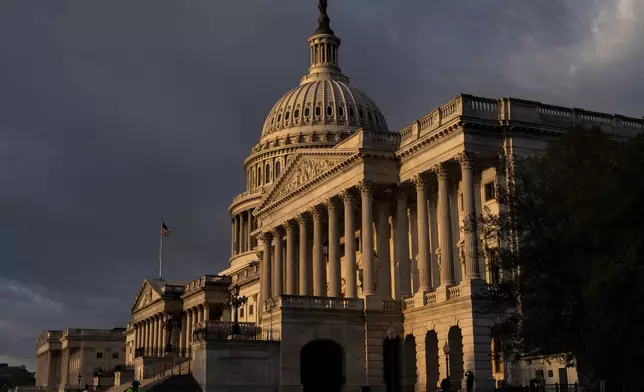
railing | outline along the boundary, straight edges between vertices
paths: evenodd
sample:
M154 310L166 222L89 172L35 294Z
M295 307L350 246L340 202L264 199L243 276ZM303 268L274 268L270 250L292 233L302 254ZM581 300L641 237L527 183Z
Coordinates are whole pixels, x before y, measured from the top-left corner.
M405 298L404 301L404 309L411 309L415 307L415 305L414 298L412 297L408 298Z
M384 311L389 312L397 312L401 311L401 309L400 302L394 299L385 299L382 301L383 309Z
M455 287L450 287L448 290L448 299L459 298L461 295L461 288L458 286L453 286Z
M248 197L259 195L261 194L263 189L260 187L261 188L256 188L249 191L246 191L236 196L233 200L233 204Z
M180 295L184 293L184 286L176 285L164 285L163 288L163 292L166 294L175 294Z
M246 269L242 272L239 273L235 275L234 276L233 282L236 284L240 284L259 277L259 272L256 266L254 269Z
M346 298L326 297L300 296L280 295L282 296L266 301L265 306L266 311L277 307L281 308L304 309L327 309L344 310L361 311L364 309L363 300L359 298Z
M564 130L573 126L597 126L606 132L624 136L630 136L637 131L644 131L644 119L589 111L544 104L543 103L510 98L493 99L468 95L462 95L435 109L409 126L398 132L399 140L399 147L403 147L435 131L439 132L447 123L460 116L477 119L495 121L515 122L521 124L533 124L533 128L544 127L551 127L560 128Z
M114 339L122 338L124 330L123 329L113 330L104 330L82 329L70 329L63 331L63 337L81 337L104 338L116 338Z
M210 321L204 321L195 325L194 338L199 341L218 341L229 340L233 334L234 322ZM279 339L279 330L268 328L262 328L254 323L238 323L239 327L239 334L244 336L245 340L270 341Z
M424 293L424 302L427 304L433 304L437 302L437 293L435 292Z
M197 291L205 287L219 284L227 286L231 284L231 279L229 276L211 275L205 275L200 278L192 281L184 286L184 295L192 292Z

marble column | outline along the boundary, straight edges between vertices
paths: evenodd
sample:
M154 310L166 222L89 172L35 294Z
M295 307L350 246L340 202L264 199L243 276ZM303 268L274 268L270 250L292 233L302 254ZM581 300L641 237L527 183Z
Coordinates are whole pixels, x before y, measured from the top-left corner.
M391 281L390 248L389 235L390 231L389 226L389 217L390 213L389 208L389 204L384 200L379 200L377 207L378 211L377 232L377 252L379 257L378 278L376 288L379 296L385 298L392 298Z
M438 239L439 244L438 257L441 274L441 286L454 285L454 266L452 260L452 254L450 228L449 187L448 173L446 169L443 165L437 165L433 169L437 176L438 184L438 203L437 207Z
M373 219L372 215L373 201L373 183L366 181L362 181L359 185L361 193L362 225L361 231L362 241L362 251L364 268L363 269L363 292L365 296L376 294L374 286L374 268L373 245Z
M345 262L344 266L345 286L345 297L350 298L357 298L356 271L356 264L355 233L354 210L354 198L352 193L348 190L341 192L341 194L344 204L344 225L345 247Z
M412 295L411 288L410 261L409 254L409 236L408 227L409 225L407 211L407 197L401 189L399 189L396 195L397 204L396 215L396 238L394 242L399 265L398 275L399 275L399 294L404 297Z
M253 249L253 239L251 235L251 234L253 230L253 220L252 211L248 210L250 211L247 211L248 218L247 223L247 230L246 234L247 246L247 250L250 251Z
M473 154L464 151L458 158L461 168L463 191L463 212L465 223L465 238L466 278L468 280L481 278L479 268L477 246L476 215L476 209L474 183L473 158Z
M328 240L329 278L329 291L327 295L330 297L341 297L341 272L340 249L340 235L338 225L338 202L334 199L330 199L325 202L328 212Z
M283 278L284 274L283 267L284 263L283 256L283 250L284 246L283 237L283 232L281 227L277 227L273 232L274 240L274 258L275 258L273 267L274 284L272 292L272 297L277 297L283 294Z
M179 330L178 333L179 333L178 340L178 354L181 358L182 357L184 356L185 348L186 327L185 314L182 313L179 320L178 325Z
M272 277L271 252L272 236L270 232L263 232L259 237L263 244L263 259L261 265L260 280L260 291L261 295L259 312L263 311L264 307L263 304L271 298L272 288L271 283Z
M238 236L238 253L242 253L245 251L244 246L243 236L244 230L244 223L243 212L242 212L238 214L239 219Z
M235 217L232 217L231 222L232 226L231 241L231 257L234 257L236 253L236 237L235 239L236 233L236 221Z
M163 356L164 351L165 341L166 331L162 314L161 313L158 317L159 334L158 345L158 356Z
M153 319L153 328L152 349L152 356L158 356L158 351L159 347L158 347L160 331L159 324L159 320L158 316L154 316Z
M186 357L190 357L190 344L192 340L192 309L188 309L187 311L186 309L186 323L185 344L185 349Z
M286 227L286 295L297 295L296 289L297 285L297 278L296 259L295 228L292 222L287 222Z
M311 266L309 262L308 230L307 228L308 220L305 215L299 215L297 219L299 226L299 291L301 296L311 296L313 293L312 287Z
M310 212L313 217L313 296L326 297L326 262L323 251L322 212L321 207L317 206L312 208Z
M147 356L152 356L152 345L154 329L153 328L153 321L151 318L147 319L147 335L146 350Z
M210 319L210 309L209 304L205 303L204 302L203 309L203 318L204 326Z
M427 202L425 189L426 183L425 179L420 175L416 175L413 179L416 186L417 204L418 248L419 289L422 292L430 292L432 288L431 278L429 264L429 228Z
M139 341L139 328L137 323L135 323L134 326L135 335L134 344L134 350L136 351L137 347L138 349ZM135 358L136 356L134 352Z

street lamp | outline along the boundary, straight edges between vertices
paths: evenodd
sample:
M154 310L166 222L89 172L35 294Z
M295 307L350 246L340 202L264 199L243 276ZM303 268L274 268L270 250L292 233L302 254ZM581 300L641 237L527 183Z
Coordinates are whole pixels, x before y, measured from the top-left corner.
M443 347L443 351L445 355L446 359L446 373L448 379L450 377L449 370L449 360L450 348L448 343L446 342L444 346Z
M173 323L173 319L172 314L168 313L167 313L164 318L163 322L165 327L168 332L168 340L166 346L165 352L167 353L171 353L172 351L172 337Z
M232 334L233 336L241 334L241 330L239 325L238 316L238 310L247 300L247 296L239 296L240 290L238 285L235 285L232 296L229 300L229 306L234 309L234 322L232 328Z

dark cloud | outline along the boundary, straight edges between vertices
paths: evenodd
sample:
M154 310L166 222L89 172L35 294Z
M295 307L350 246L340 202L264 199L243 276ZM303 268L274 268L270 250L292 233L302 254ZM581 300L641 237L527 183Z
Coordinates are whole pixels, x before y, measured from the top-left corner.
M296 85L307 67L306 39L316 28L317 10L314 0L173 1L155 0L110 2L7 0L0 3L0 254L0 361L34 363L34 342L39 330L72 327L110 327L127 323L129 307L142 279L157 274L159 217L164 216L175 236L165 249L165 276L186 280L221 270L228 264L230 225L226 206L244 188L242 162L259 137L265 114L283 93ZM644 8L637 0L571 2L563 0L520 0L443 2L374 0L335 0L329 4L333 28L342 39L341 66L352 82L378 102L392 129L399 129L462 92L492 96L516 96L559 104L641 116L644 88L640 73L644 57L642 20Z

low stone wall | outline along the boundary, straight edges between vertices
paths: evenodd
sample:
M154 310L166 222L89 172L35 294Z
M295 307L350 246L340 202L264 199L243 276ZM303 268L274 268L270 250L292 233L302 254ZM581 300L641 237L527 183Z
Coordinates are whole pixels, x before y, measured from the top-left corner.
M225 341L204 341L193 343L193 376L199 384L204 392L244 392L248 391L261 392L275 392L279 385L279 366L280 342L271 341L227 340Z

